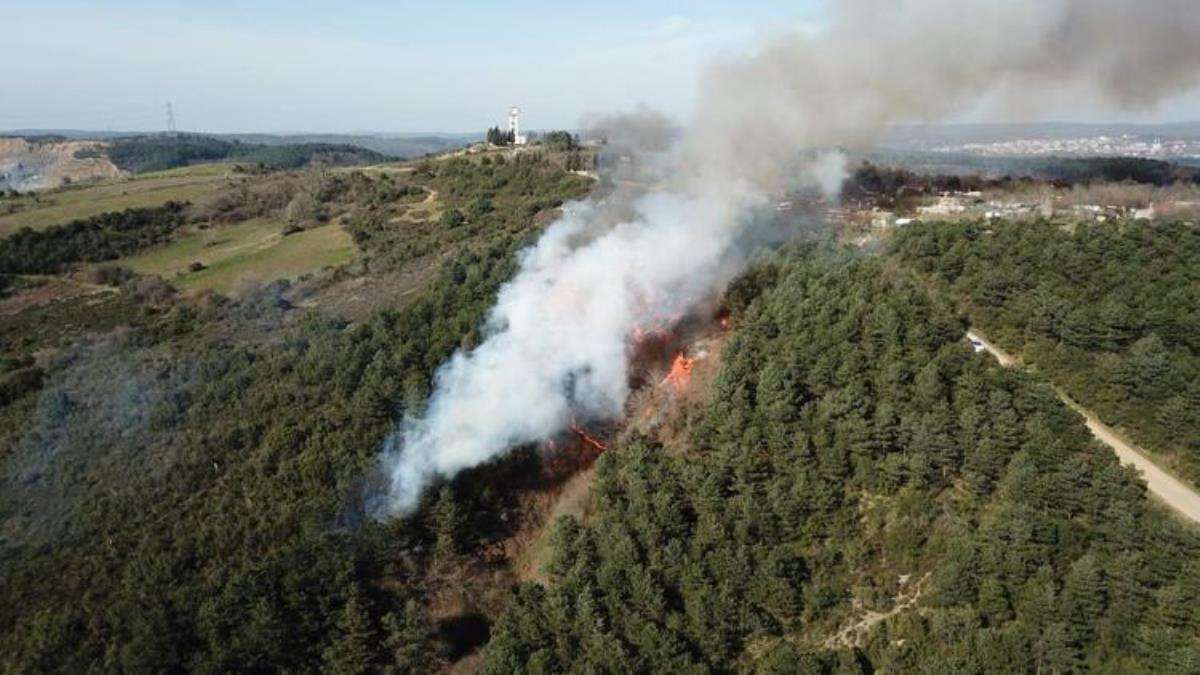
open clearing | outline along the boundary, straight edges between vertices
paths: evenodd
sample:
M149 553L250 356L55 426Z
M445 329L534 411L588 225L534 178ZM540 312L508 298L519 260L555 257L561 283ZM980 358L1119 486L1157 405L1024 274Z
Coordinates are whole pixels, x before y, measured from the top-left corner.
M234 225L200 230L165 247L118 262L138 273L159 275L180 289L189 291L210 290L227 293L241 280L267 282L279 279L292 279L325 267L342 265L354 259L358 253L351 236L337 224L332 223L286 236L281 235L283 224L269 219L254 219ZM206 267L195 273L187 269L194 262L200 262Z
M158 206L170 201L197 201L215 194L226 186L230 170L229 165L204 165L144 175L131 179L118 179L85 186L75 186L0 203L0 237L8 236L22 227L41 229L112 211ZM8 214L6 209L10 204L22 209Z

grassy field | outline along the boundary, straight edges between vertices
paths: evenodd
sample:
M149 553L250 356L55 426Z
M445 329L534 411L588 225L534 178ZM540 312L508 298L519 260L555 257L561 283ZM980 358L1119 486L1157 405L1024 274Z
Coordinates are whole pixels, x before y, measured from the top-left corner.
M201 164L139 174L129 179L133 182L145 180L155 180L165 178L175 178L186 177L190 178L207 177L223 177L229 175L233 168L232 164L221 162Z
M53 191L39 193L36 197L24 197L0 203L0 237L6 237L22 227L40 229L107 212L135 208L158 206L168 201L197 201L215 194L225 187L230 169L229 165L202 165L141 176L133 179L119 179L86 186L75 186ZM10 203L21 209L9 214L6 210Z
M337 224L329 224L284 237L281 233L284 225L271 219L255 219L234 225L198 231L163 248L120 261L122 265L142 274L157 274L182 290L195 291L210 289L227 294L241 279L265 282L285 278L292 279L324 267L341 265L354 259L358 255L351 236ZM196 272L187 269L194 262L201 262L206 268Z

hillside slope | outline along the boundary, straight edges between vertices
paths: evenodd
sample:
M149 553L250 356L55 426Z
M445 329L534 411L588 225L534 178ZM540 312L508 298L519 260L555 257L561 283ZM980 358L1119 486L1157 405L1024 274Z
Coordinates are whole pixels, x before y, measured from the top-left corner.
M178 258L238 244L235 229L304 201L303 214L352 238L358 259L300 281L263 284L229 296L176 294L162 280L136 276L90 285L62 273L87 262L91 247L36 247L53 279L18 277L0 304L0 656L5 671L234 671L428 672L454 666L496 672L610 671L931 672L1186 670L1198 662L1200 539L1150 504L1141 485L1045 387L974 354L962 338L966 320L910 271L830 247L793 245L766 259L732 283L686 396L644 374L667 419L524 448L433 486L411 516L378 521L367 517L381 477L377 453L398 419L425 408L436 369L454 352L480 343L484 317L527 246L564 201L586 195L594 184L533 153L509 159L498 153L355 170L268 174L230 184L214 202L185 208L187 227L208 227L163 245L158 226L178 236L176 220L133 222L129 213L44 233L57 242L136 231L113 255L165 255L172 275ZM549 503L562 485L571 505ZM552 513L569 515L540 534Z
M971 320L1002 347L1017 354L1103 420L1122 429L1193 485L1200 483L1200 233L1188 222L1087 223L1067 228L1048 223L917 223L899 233L893 248L897 259L937 281L940 287L965 306Z
M762 273L759 297L732 317L737 331L725 348L711 400L692 417L690 450L672 455L649 439L605 455L599 464L592 514L586 524L569 518L558 523L549 586L524 584L495 630L486 652L486 672L634 671L889 672L1023 672L1110 668L1127 671L1185 667L1196 662L1200 568L1193 560L1200 541L1147 503L1143 488L1048 390L976 356L963 341L961 320L905 277L887 272L879 261L836 259L795 251Z
M357 270L336 270L302 288L278 282L238 298L173 296L159 284L138 278L97 298L79 296L0 319L0 463L0 660L5 671L309 670L345 659L342 626L366 616L371 634L409 642L412 658L437 659L446 640L431 631L423 600L440 585L454 584L433 566L439 521L432 517L378 525L363 521L363 502L380 447L400 407L420 406L436 367L461 345L471 343L499 285L513 273L515 252L536 233L539 212L585 194L591 183L532 158L520 164L490 165L457 161L414 166L387 178L343 173L331 178L355 199L345 225L365 256ZM432 271L354 325L317 303L311 310L294 306L295 296L317 297L346 278L383 279L415 262ZM467 213L449 224L422 218L393 222L424 184L439 193L440 209ZM373 637L365 647L380 658L388 646Z

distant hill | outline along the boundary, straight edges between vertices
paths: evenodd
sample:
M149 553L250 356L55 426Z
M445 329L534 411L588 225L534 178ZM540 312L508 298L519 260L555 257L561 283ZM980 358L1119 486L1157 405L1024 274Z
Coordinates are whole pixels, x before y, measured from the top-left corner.
M306 137L253 137L267 142L252 142L238 138L185 133L169 134L119 135L100 138L67 131L54 131L0 136L0 189L35 190L58 186L70 181L117 176L123 172L136 174L176 168L200 163L229 161L280 169L299 168L317 157L336 165L345 166L378 163L396 158L396 154L345 142L333 142L338 136ZM433 144L407 146L411 148L435 147Z
M272 146L308 144L353 145L396 158L411 158L458 148L483 139L482 133L383 133L364 132L351 134L327 133L271 134L266 133L200 134L209 137L248 144ZM0 134L21 137L38 137L53 136L65 140L93 140L112 141L134 137L153 136L158 134L144 132L112 131L95 131L71 129L18 129Z
M337 165L350 165L380 162L389 159L387 155L351 144L305 143L270 145L244 142L196 134L157 134L115 139L101 150L121 170L136 173L168 169L199 163L226 160L265 165L272 168L295 168L304 165L319 155Z
M267 134L238 134L216 135L218 138L265 145L280 145L313 143L334 144L350 144L395 157L412 158L459 148L482 139L482 134L314 134L281 135Z

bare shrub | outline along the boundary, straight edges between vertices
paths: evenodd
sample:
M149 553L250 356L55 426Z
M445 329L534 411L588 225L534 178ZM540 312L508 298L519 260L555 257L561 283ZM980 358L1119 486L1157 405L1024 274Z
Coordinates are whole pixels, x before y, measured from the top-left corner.
M153 305L162 305L170 301L175 296L175 290L167 283L158 276L138 276L126 284L126 288L140 301Z
M127 268L117 265L102 265L83 269L79 274L80 279L87 283L110 286L119 286L134 278L135 274Z

